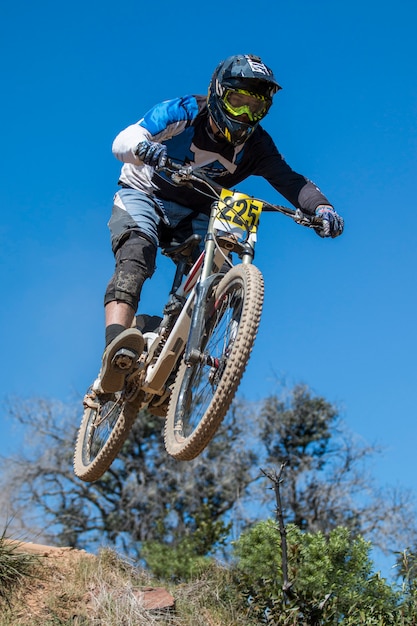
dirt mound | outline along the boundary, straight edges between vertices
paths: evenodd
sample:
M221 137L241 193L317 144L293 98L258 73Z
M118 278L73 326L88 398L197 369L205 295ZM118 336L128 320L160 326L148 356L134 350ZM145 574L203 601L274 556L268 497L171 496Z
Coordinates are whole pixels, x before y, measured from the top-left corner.
M69 547L57 547L40 544L29 542L16 541L12 540L7 540L7 543L16 545L16 551L45 557L54 558L70 559L74 558L95 558L93 554L88 553L84 550L79 550Z
M174 609L175 603L174 599L165 588L135 585L134 588L115 590L98 576L91 576L92 571L99 571L102 566L100 558L83 550L79 550L67 547L57 547L27 542L8 541L14 544L16 551L39 557L39 567L34 576L28 579L18 592L13 612L14 624L19 625L48 623L52 616L63 618L75 624L84 624L87 618L96 615L98 599L103 596L103 590L107 585L109 594L116 593L118 601L123 602L122 594L129 594L129 603L133 602L144 611L170 612Z

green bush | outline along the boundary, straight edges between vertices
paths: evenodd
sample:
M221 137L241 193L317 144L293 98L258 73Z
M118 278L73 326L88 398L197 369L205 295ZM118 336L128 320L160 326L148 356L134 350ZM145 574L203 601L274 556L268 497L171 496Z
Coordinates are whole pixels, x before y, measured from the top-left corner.
M145 543L141 552L141 556L145 559L147 566L154 576L163 580L182 581L188 581L201 574L212 565L209 557L195 555L194 543L186 538L176 546L172 546L162 543L154 541Z
M208 505L203 505L200 511L195 517L195 526L192 531L187 532L180 540L176 539L169 543L157 541L149 541L143 542L140 555L145 561L147 566L155 576L164 580L183 581L188 581L201 574L213 564L209 556L212 551L224 544L225 538L230 530L230 525L218 519L213 519L212 512Z
M238 588L249 613L261 623L282 624L307 624L311 626L318 624L339 624L359 626L406 624L415 622L399 622L399 610L405 606L400 591L392 588L379 574L375 573L369 555L371 545L360 537L352 538L348 530L342 527L336 528L327 536L321 533L304 533L297 527L291 524L287 528L288 571L289 589L283 593L282 554L279 531L274 521L268 520L259 523L241 536L234 546L236 561L235 573Z

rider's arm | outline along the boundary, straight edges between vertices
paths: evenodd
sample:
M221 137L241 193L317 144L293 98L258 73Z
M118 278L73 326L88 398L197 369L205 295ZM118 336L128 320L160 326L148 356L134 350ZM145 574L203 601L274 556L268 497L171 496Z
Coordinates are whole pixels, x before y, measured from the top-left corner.
M304 176L294 171L287 163L279 152L270 136L262 128L254 147L254 152L258 153L256 165L256 174L263 177L285 198L294 206L301 209L306 214L313 215L319 205L332 206L327 198L315 184Z
M131 163L136 165L140 165L142 164L136 153L137 147L140 142L147 139L152 141L152 137L148 130L145 128L139 122L129 126L118 134L113 143L112 152L117 159L125 163Z
M129 126L118 134L113 143L112 151L115 157L125 163L130 163L139 166L143 164L136 152L138 144L143 141L162 142L184 131L192 122L197 115L202 105L200 98L193 96L168 100L158 104L148 111L143 118L135 124Z

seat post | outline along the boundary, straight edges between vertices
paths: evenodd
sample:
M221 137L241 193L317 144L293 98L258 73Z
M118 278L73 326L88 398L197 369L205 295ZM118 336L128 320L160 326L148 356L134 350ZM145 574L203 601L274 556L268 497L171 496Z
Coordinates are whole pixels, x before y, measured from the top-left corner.
M170 295L174 294L180 286L183 278L193 263L193 253L201 241L201 236L197 234L193 234L182 243L173 242L168 246L161 249L162 254L169 257L176 265L176 270L171 290Z
M181 256L176 262L176 270L170 292L170 295L174 294L180 286L183 278L186 272L188 265L188 261L187 257Z

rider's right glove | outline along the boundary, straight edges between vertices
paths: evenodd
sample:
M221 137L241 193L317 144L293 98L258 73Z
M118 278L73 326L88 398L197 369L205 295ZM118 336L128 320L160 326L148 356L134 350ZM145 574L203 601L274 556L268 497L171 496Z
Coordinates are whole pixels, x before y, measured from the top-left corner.
M314 229L317 234L321 237L330 237L334 238L342 234L344 227L344 221L342 217L337 214L333 207L326 205L321 205L317 207L315 212L316 216L321 217L323 221L322 225Z
M147 140L144 140L138 144L136 151L137 156L143 161L143 163L151 166L161 168L166 164L167 158L167 149L165 145L156 142L152 142Z

